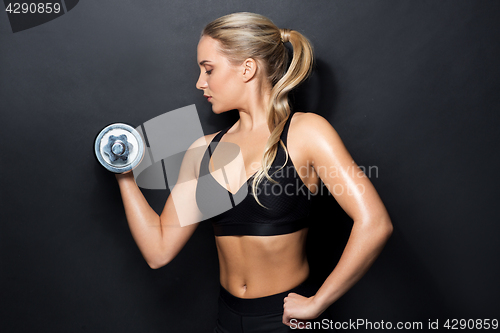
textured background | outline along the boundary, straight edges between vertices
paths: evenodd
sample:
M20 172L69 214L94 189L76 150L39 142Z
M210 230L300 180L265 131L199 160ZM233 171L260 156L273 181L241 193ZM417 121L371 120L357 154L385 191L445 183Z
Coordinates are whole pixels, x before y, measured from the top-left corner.
M295 110L319 113L331 122L359 166L376 167L370 176L390 214L396 230L379 259L364 278L329 309L336 320L419 321L452 318L499 318L499 254L498 167L500 62L500 1L356 1L188 1L79 1L67 13L47 23L14 33L5 10L0 13L0 206L0 320L3 332L211 332L216 316L218 288L218 264L211 225L202 222L186 246L170 265L152 271L143 259L128 230L117 182L93 157L93 141L99 130L111 122L127 122L137 126L170 110L195 103L206 135L235 122L236 112L216 116L195 85L200 71L196 63L196 47L202 27L213 19L235 11L253 11L271 18L279 27L295 29L305 34L314 46L317 63L312 77L293 95ZM314 276L322 280L335 265L349 234L351 222L329 194L317 199L315 227L311 229L308 249ZM164 191L143 191L155 211L161 212L168 193Z

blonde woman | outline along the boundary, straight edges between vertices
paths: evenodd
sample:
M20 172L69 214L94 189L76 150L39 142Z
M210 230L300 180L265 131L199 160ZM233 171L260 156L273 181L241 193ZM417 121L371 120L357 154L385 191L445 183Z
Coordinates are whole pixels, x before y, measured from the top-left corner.
M191 148L205 147L199 156L184 158L178 182L172 191L160 217L151 209L135 183L132 173L117 176L130 230L145 259L152 268L162 267L174 258L194 232L198 222L208 216L213 225L220 264L220 285L219 312L214 332L286 332L298 327L317 327L326 309L355 284L365 273L379 254L392 232L392 224L385 207L369 179L358 169L354 172L348 171L357 167L334 128L321 116L310 113L291 113L287 94L309 76L313 61L313 52L309 41L297 31L277 28L268 18L257 14L242 12L224 16L211 22L203 29L198 46L198 61L200 75L196 85L212 105L213 112L218 114L235 109L239 111L239 120L219 132L200 138ZM354 222L352 231L344 251L336 267L318 289L311 285L305 247L311 196L318 192L320 179ZM225 164L223 144L238 145L241 158ZM231 199L232 209L217 211L221 201ZM293 51L290 64L285 43L290 43ZM332 223L326 215L324 223Z

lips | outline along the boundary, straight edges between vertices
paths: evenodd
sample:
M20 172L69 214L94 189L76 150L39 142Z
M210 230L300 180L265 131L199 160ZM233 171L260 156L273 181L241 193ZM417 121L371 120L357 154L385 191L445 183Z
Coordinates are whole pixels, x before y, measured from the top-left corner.
M203 96L206 97L208 100L209 102L211 100L212 96L206 95Z

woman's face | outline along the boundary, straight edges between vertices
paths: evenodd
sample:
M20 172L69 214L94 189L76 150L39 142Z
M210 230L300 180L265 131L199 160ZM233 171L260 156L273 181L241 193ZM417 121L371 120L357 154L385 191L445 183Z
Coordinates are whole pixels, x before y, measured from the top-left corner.
M238 109L241 105L244 86L244 82L241 75L243 72L241 66L234 66L229 63L228 59L219 53L216 48L218 41L210 37L204 36L199 41L197 52L197 60L200 67L200 75L196 85L197 88L203 91L208 100L212 105L212 109L214 113L220 113L234 109Z

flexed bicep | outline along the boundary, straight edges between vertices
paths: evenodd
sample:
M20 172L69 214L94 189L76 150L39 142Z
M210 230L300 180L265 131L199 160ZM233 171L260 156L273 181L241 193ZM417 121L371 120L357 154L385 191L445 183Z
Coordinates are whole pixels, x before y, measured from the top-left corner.
M179 253L193 233L197 226L203 219L203 215L198 208L196 197L196 192L199 174L198 169L204 152L207 148L207 140L212 136L206 136L197 140L183 153L182 162L177 173L176 181L166 202L163 210L160 216L160 221L162 233L162 259L161 261L163 265L169 262ZM165 172L173 172L177 171L170 169ZM171 166L173 163L166 163Z

